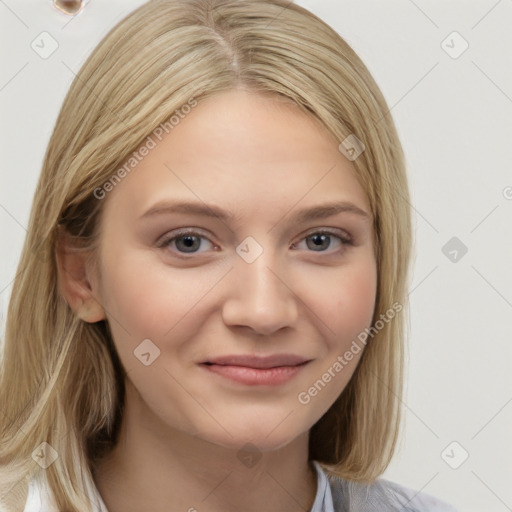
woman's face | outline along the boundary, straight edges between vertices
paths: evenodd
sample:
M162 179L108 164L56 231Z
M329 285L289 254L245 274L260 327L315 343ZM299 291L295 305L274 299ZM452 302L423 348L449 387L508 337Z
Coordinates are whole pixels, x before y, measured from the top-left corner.
M365 193L356 178L354 165L338 150L338 143L319 123L301 112L296 105L242 90L232 90L198 103L160 142L155 135L146 156L105 196L100 239L101 280L96 291L98 301L103 305L120 359L127 373L127 399L140 421L165 435L173 428L226 447L239 448L249 442L264 450L280 448L308 430L325 413L346 386L363 352L352 349L359 333L371 324L376 294L376 268L370 207ZM341 203L341 208L321 209L332 203Z

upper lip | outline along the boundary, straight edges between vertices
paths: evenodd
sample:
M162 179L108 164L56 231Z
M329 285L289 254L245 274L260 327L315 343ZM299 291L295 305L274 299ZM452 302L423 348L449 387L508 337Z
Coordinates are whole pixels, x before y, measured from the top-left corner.
M203 362L203 364L213 364L222 365L237 366L261 369L266 369L275 367L290 366L296 366L309 361L309 359L293 354L276 354L272 355L263 356L249 355L232 355L216 357Z

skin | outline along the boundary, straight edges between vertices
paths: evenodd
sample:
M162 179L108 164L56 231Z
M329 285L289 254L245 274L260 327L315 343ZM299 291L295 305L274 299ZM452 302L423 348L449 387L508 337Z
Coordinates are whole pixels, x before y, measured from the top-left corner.
M107 318L127 377L125 409L119 444L94 474L97 487L110 512L150 510L157 512L196 510L200 512L309 511L316 493L316 475L308 459L309 431L345 388L360 358L362 350L306 405L298 402L298 394L309 389L348 348L359 333L371 324L376 295L377 275L370 208L366 194L358 182L353 164L338 150L338 143L321 124L294 105L274 97L237 89L201 101L103 200L98 275L81 255L63 248L60 253L62 290L72 308L88 323ZM198 364L215 356L234 354L273 354L293 353L311 360L290 381L274 386L251 386L232 382L207 370ZM180 199L232 210L237 219L222 221L215 217L187 213L162 213L140 218L157 203ZM367 217L347 210L324 218L296 222L293 217L297 211L334 200L346 201L367 213ZM180 238L158 247L163 235L177 236L177 228L194 228L202 238L196 239L192 253ZM264 252L250 264L235 249L248 235L255 239ZM149 339L161 352L150 365L144 365L133 353L144 339ZM247 442L257 447L259 460L253 465L245 465L237 455ZM314 235L325 228L335 231L315 250ZM336 236L353 239L348 245Z

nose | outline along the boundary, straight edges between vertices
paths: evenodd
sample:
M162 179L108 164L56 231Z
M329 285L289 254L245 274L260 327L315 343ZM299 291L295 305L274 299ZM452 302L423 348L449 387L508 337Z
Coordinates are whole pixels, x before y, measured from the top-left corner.
M298 317L297 297L293 292L291 283L286 278L286 273L279 270L266 255L268 251L264 251L254 262L248 263L241 258L236 260L234 269L230 273L229 290L222 309L222 316L225 324L232 327L237 326L247 327L262 335L269 335L285 327L294 327Z

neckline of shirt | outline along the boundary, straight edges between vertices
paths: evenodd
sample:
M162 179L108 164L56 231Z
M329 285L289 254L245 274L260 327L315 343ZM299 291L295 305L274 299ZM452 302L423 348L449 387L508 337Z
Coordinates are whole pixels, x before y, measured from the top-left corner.
M57 510L52 502L49 491L40 480L37 478L31 480L24 512L30 512L42 510L52 512ZM326 475L323 469L317 461L313 460L312 463L316 471L317 477L317 489L314 502L310 512L334 512L331 489ZM109 512L97 488L95 486L93 489L89 488L89 495L95 500L95 512Z

